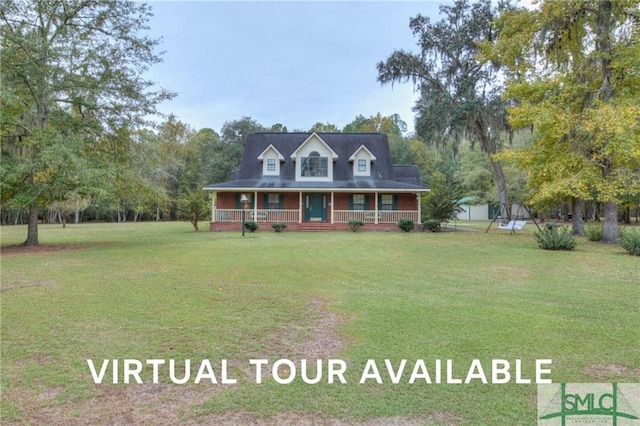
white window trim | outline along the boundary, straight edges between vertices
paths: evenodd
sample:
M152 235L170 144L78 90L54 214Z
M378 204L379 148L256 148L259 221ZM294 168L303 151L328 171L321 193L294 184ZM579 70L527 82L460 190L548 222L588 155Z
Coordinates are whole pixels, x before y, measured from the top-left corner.
M366 177L371 176L371 163L377 159L363 144L349 157L349 161L353 163L353 175L357 177ZM359 160L365 160L365 170L359 170Z
M269 145L257 158L258 160L262 161L263 165L263 176L280 176L280 168L281 162L285 161L284 157L273 145ZM269 170L269 165L268 167L269 160L275 160L275 170Z
M325 141L315 133L313 133L291 154L291 159L295 161L296 181L319 182L329 182L333 181L333 165L338 156ZM327 176L302 176L302 157L308 157L312 151L317 151L321 157L327 157Z

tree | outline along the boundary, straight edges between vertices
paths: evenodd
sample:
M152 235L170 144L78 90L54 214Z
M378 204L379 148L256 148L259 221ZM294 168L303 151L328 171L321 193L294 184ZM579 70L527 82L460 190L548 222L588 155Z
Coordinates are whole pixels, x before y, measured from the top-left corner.
M274 132L283 133L287 133L288 131L287 127L285 126L281 123L276 123L274 124L273 124L269 130L269 131Z
M446 222L456 219L458 213L464 211L462 207L457 203L460 198L460 194L455 183L441 172L436 172L431 175L429 180L430 192L424 195L421 202L424 214L429 219L439 222Z
M605 223L603 241L616 242L618 238L618 204L634 197L640 192L640 100L640 38L638 1L616 1L603 0L596 2L563 2L545 1L535 10L513 10L504 12L496 23L500 30L498 41L493 46L484 46L485 56L505 64L508 86L507 95L515 105L510 111L510 122L515 127L533 127L535 132L535 140L531 147L504 154L503 158L510 159L527 171L533 201L540 204L560 199L572 199L576 210L584 199L595 199L604 203ZM574 212L574 218L582 216L580 212Z
M2 74L0 92L3 108L1 123L2 143L2 202L15 201L28 209L28 230L25 245L38 245L38 209L58 199L61 195L78 187L93 167L110 163L119 156L118 148L103 143L104 133L116 133L118 129L138 125L145 116L155 113L155 104L172 96L166 90L153 91L153 83L144 79L143 75L150 66L161 60L155 51L158 41L138 34L145 29L150 16L148 5L126 0L106 0L99 2L68 0L61 1L37 0L30 1L4 0L0 8L0 37L2 49Z
M309 132L326 133L336 133L340 132L340 131L337 126L333 125L335 124L316 122L309 130Z
M402 120L398 114L394 114L390 116L382 116L379 111L375 116L365 117L363 115L359 115L351 122L344 126L343 132L380 133L384 133L390 136L402 136L407 130L407 124Z
M208 128L202 128L188 142L193 160L188 172L192 184L201 189L204 185L221 181L215 179L224 179L224 175L216 178L218 171L216 154L222 146L219 134L212 129ZM199 163L196 167L195 163Z
M208 183L214 183L226 181L230 178L233 170L238 168L244 151L244 145L248 135L252 133L270 131L249 117L242 117L241 119L226 121L221 129L220 144L215 144L213 152L209 153L210 159L207 164L208 176Z
M194 131L187 124L182 122L171 113L164 122L160 124L157 135L157 141L160 145L162 174L162 185L169 197L171 202L170 215L171 220L176 218L177 207L176 202L183 191L185 186L191 186L188 167L188 163L198 162L197 157L192 153L188 143L194 135ZM191 170L191 174L198 174L198 172ZM197 170L198 165L194 166Z
M194 228L194 232L199 232L198 222L206 217L210 212L211 205L207 198L206 192L199 188L192 190L188 190L181 194L177 201L178 211L178 216L183 219L188 220Z
M269 130L251 118L246 116L239 119L225 122L221 130L221 139L224 144L237 144L243 147L248 135L252 133L269 131Z
M491 156L501 150L503 137L509 130L496 72L492 63L478 59L480 41L490 43L495 39L496 31L491 22L496 13L492 8L489 0L483 0L471 5L467 0L458 0L451 6L439 6L444 19L434 24L426 17L419 15L410 20L410 28L418 38L419 54L396 49L384 62L378 62L378 80L383 84L412 81L419 91L420 97L416 103L416 133L428 144L443 145L445 141L452 140L455 148L465 136L478 143L484 152L489 155L491 165L498 187L498 198L502 204L509 206L506 180L501 162ZM454 147L454 157L457 151Z

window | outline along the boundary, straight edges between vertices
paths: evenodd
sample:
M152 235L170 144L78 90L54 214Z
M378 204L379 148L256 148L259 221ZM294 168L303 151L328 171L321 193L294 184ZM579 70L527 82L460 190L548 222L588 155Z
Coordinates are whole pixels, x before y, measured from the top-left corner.
M267 171L272 171L270 172L276 171L276 159L272 158L268 158L270 159L267 159Z
M365 159L358 159L358 171L361 172L366 172L367 170L367 160Z
M270 193L268 194L267 203L267 208L270 209L279 209L281 208L280 203L280 194L274 193Z
M394 196L391 194L382 194L380 198L380 210L394 210Z
M365 194L353 194L352 198L352 202L353 206L352 207L353 210L366 210Z
M312 151L308 157L302 157L301 170L301 176L306 177L328 177L328 161L327 157L321 157L317 151Z

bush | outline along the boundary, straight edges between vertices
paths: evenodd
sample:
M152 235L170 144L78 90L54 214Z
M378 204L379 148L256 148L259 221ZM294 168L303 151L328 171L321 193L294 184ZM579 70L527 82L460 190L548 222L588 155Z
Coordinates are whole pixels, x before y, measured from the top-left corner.
M244 225L245 229L250 232L253 232L257 230L259 226L257 222L253 221L246 221Z
M404 231L409 232L415 228L414 220L410 219L404 218L398 221L398 227Z
M634 229L621 229L620 234L620 239L619 243L625 250L631 254L636 256L640 256L640 230Z
M426 217L443 222L447 222L450 220L455 220L458 214L465 210L457 203L461 196L458 189L459 187L452 177L446 175L440 172L434 172L429 178L428 185L431 190L422 197L422 203L423 211Z
M287 228L287 224L283 222L279 222L271 224L271 226L274 230L276 232L280 232L284 229Z
M428 220L423 221L423 226L424 230L428 230L432 232L440 232L441 230L441 226L440 221L435 220L431 219L426 219Z
M540 231L536 231L534 234L539 247L545 250L573 250L576 246L576 240L569 228L565 226L557 226L554 222L550 222Z
M600 224L592 224L594 225L589 225L585 227L585 232L586 236L589 241L601 241L603 237L603 226Z
M356 219L350 219L348 222L348 224L350 228L353 232L355 232L361 227L365 224L364 223L362 220Z

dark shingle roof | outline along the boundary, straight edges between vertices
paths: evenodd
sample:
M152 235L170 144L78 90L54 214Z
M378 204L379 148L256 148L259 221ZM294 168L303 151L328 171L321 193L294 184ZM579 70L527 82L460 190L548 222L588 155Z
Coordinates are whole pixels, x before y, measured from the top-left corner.
M334 163L332 182L296 182L295 177L295 162L290 158L292 153L313 134L311 133L256 133L248 135L239 173L233 175L231 181L207 186L208 189L239 188L274 189L300 188L359 189L425 190L421 182L418 169L414 166L393 166L391 161L387 135L378 133L316 133L338 156ZM349 162L349 157L363 145L377 158L371 164L371 175L367 177L353 177L353 163ZM286 159L281 163L280 176L262 176L263 166L258 156L271 145Z

